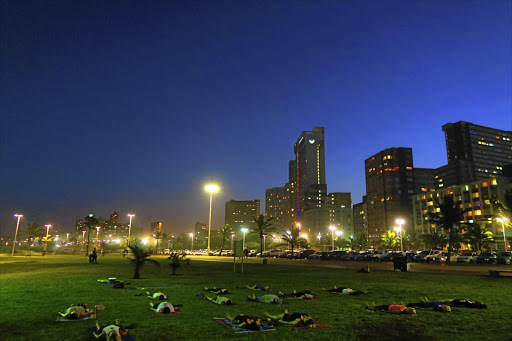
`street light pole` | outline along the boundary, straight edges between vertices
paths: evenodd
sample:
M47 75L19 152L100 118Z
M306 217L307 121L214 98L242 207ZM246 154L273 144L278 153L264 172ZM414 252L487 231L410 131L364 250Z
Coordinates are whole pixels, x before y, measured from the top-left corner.
M206 191L210 192L210 197L209 216L208 235L207 254L210 255L210 249L211 243L210 245L211 233L211 229L212 211L213 193L218 191L220 187L214 184L210 184L205 187Z
M131 234L132 220L135 215L136 214L128 214L129 220L129 227L128 242L128 246L130 243Z
M14 214L14 217L17 217L17 221L16 230L15 234L14 241L12 249L12 253L11 256L14 256L15 247L17 240L17 235L19 227L20 220L23 215L19 214Z
M397 218L396 223L400 225L399 226L398 230L400 234L401 250L399 251L403 252L403 237L402 230L403 232L402 226L405 222L405 220L403 219L398 219Z
M248 229L244 227L245 228L241 228L241 232L243 233L243 241L242 248L243 246L244 258L245 256L245 237L246 233L248 230Z
M194 237L194 233L189 233L189 235L191 238L191 251L193 251Z
M502 225L502 229L503 233L504 243L505 251L508 251L506 240L505 227L505 222L508 222L509 219L507 218L499 218L497 219Z
M330 226L329 228L331 231L331 235L332 247L333 252L334 250L334 232L336 229L336 227L334 226Z
M98 239L99 237L99 230L102 228L99 226L94 227L96 228L97 232L96 239L96 243L100 242L99 241Z
M47 227L46 236L45 244L44 245L44 250L42 251L46 252L48 243L49 234L49 230L52 225L50 224L46 224L45 227Z

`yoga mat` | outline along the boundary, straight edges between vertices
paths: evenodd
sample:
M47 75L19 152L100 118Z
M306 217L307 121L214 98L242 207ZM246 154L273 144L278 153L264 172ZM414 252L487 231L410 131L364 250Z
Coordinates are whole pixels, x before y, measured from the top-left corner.
M66 318L61 316L57 317L56 322L70 322L88 320L95 320L97 316L96 311L93 307L90 311L94 311L93 312L93 314L86 316L84 316L78 319L74 320L68 319ZM87 312L89 312L89 311L88 309Z
M258 331L250 330L234 326L230 324L229 325L229 320L224 318L214 318L214 321L235 332L236 333L247 333L258 332ZM275 331L276 329L269 325L261 325L259 331L271 331Z
M129 334L126 335L126 336L121 339L124 341L135 341L135 339ZM96 340L94 333L97 331L95 327L91 327L93 328L89 328L89 331L93 338Z
M313 326L315 327L293 327L293 329L303 329L320 328L331 328L332 326L328 324L323 323L318 321L314 321Z

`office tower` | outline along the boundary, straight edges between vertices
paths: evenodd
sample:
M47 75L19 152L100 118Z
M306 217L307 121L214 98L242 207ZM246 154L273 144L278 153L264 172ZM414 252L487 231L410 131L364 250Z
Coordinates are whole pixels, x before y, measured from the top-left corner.
M314 208L321 208L325 204L327 189L325 174L325 149L324 145L325 137L324 127L316 127L311 131L303 131L294 146L295 162L290 162L290 183L294 183L296 200L294 209L297 213L297 219L300 223L300 215L307 210ZM296 174L291 174L293 170Z
M288 184L283 187L277 187L271 188L266 190L265 201L265 214L267 218L273 218L272 222L273 226L280 230L284 230L289 229L290 225L293 221L291 216L290 209L290 187Z
M429 213L439 212L439 205L443 197L447 195L452 196L456 205L458 205L465 210L464 217L467 222L475 222L485 226L490 231L493 233L496 247L501 250L504 250L504 245L502 227L496 219L498 212L494 204L498 200L503 202L506 190L512 188L511 180L504 176L497 176L494 178L489 178L472 182L465 184L461 184L439 189L433 192L423 193L413 196L414 224L416 231L424 234L438 231L435 225L429 223Z
M413 164L412 149L399 147L386 149L376 154L365 160L366 185L367 205L368 235L369 240L372 245L379 241L383 233L397 226L396 221L399 217L407 222L402 227L408 234L407 227L412 225L412 203L411 198L415 191Z
M208 235L208 228L206 223L197 222L195 223L194 232L194 237L193 237L195 241L207 241Z
M447 123L442 128L445 133L446 146L447 150L448 165L436 169L436 177L437 187L441 188L488 178L503 174L504 167L508 164L512 163L512 132L482 126L462 121L454 123Z
M255 200L241 201L231 200L225 203L225 224L229 224L231 228L235 231L239 231L241 227L251 228L255 226L253 218L259 216L260 212L260 200Z
M162 223L160 222L154 222L152 223L151 224L151 233L154 235L162 231Z
M414 176L414 181L415 187L414 194L418 194L424 192L432 191L436 189L435 181L434 176L435 169L429 168L414 168L413 172Z
M343 239L349 239L354 235L353 212L352 208L351 193L347 192L335 192L333 193L329 193L326 205L329 213L330 226L334 226L338 230L343 232Z
M367 209L366 196L363 196L363 202L359 203L353 205L353 213L354 235L355 238L360 238L362 237L367 238L368 234L367 215Z

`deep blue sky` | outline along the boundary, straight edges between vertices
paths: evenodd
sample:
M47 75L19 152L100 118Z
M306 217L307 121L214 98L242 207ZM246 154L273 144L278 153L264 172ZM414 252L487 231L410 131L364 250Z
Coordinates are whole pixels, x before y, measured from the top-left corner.
M225 1L33 1L3 0L1 14L0 188L0 232L15 230L14 212L24 213L24 222L52 223L60 229L72 229L75 219L92 212L105 217L113 211L138 214L133 224L148 227L151 221L163 220L165 229L174 232L191 231L195 221L207 221L209 199L202 186L210 179L217 179L223 191L215 196L213 224L217 228L223 221L225 200L264 199L265 188L281 186L287 181L287 161L293 157L293 144L301 132L320 125L326 127L326 160L328 191L350 191L356 204L365 192L364 159L387 147L412 147L416 167L438 167L447 163L442 124L461 120L512 131L512 14L510 0L452 1Z

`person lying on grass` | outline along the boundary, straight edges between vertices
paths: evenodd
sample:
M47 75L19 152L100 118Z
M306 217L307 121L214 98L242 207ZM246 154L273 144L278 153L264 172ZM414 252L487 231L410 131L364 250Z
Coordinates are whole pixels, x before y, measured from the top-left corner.
M152 298L150 299L164 300L168 299L168 296L163 293L159 292L152 293L148 291L146 293L148 297Z
M429 300L425 297L426 298L421 298L421 302L407 304L407 307L418 308L430 309L431 307L434 311L441 312L451 312L451 307L448 305L443 304L439 302L427 301Z
M227 320L229 320L229 324L230 324L239 328L241 328L249 330L260 330L261 326L261 321L257 318L259 317L242 314L235 316L234 318L229 315L227 315Z
M321 288L324 290L329 292L342 294L357 295L368 294L369 292L369 290L358 290L356 291L350 288L340 287L334 286L334 288L330 289Z
M287 309L283 314L275 315L271 315L266 312L265 314L269 317L271 325L288 325L296 327L314 327L314 322L312 318L306 313L301 313L295 312L290 314Z
M88 316L94 313L93 311L88 311L86 310L87 304L83 303L79 304L73 304L68 308L64 311L59 312L59 315L70 320L76 320L82 317Z
M444 305L447 305L453 307L473 308L478 309L489 309L489 307L485 304L479 301L474 301L463 299L455 299L453 300L449 300L441 301L440 303Z
M264 291L269 291L270 289L270 287L266 285L255 285L251 286L247 285L247 288L251 290Z
M200 299L205 299L215 304L222 305L234 305L233 301L232 300L225 297L217 296L215 299L204 295L202 292L195 296Z
M215 288L217 287L209 288L205 287L204 290L211 293L218 294L230 294L227 289L223 288Z
M307 300L312 300L314 297L312 292L308 290L304 290L299 292L296 292L294 289L293 293L286 294L280 291L278 296L282 298L300 299Z
M179 304L173 306L171 303L167 302L160 302L162 303L157 303L155 304L149 303L150 307L150 311L151 310L155 311L158 314L168 314L175 313L179 310L177 308L182 306L183 305Z
M247 299L249 301L266 303L271 304L280 304L283 302L282 301L277 295L269 294L264 294L266 295L259 296L251 295L253 296L248 296Z
M131 329L136 326L132 324L131 326L125 327L121 326L120 320L116 320L115 324L106 325L100 325L98 321L96 321L96 332L93 333L96 339L121 341L128 333L127 329Z
M379 305L377 306L373 305L369 305L365 308L369 311L373 312L378 311L382 311L394 313L398 313L408 315L416 315L416 311L415 308L404 306L406 305L395 304L391 304L393 305Z

